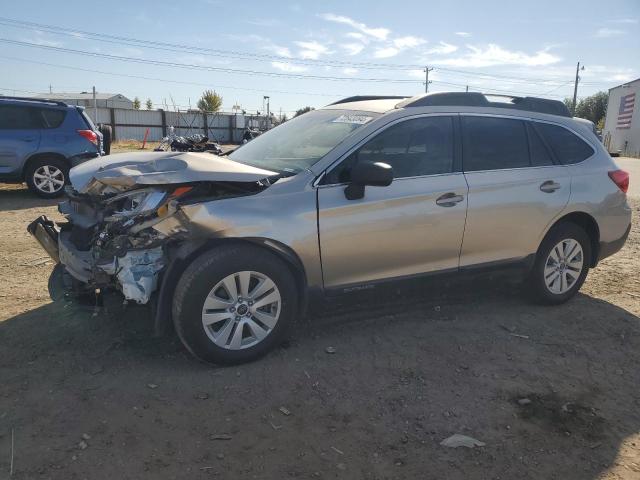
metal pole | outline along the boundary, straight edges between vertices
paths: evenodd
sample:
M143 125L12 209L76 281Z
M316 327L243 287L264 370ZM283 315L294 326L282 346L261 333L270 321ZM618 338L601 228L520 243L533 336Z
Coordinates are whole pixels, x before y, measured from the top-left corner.
M96 90L94 85L92 89L93 96L94 116L93 122L97 124L97 107Z
M427 66L426 65L424 69L425 75L425 93L428 93L429 77L429 72L434 69Z
M577 97L577 91L579 79L580 62L577 63L577 64L575 80L574 89L573 101L572 106L572 116L575 116Z

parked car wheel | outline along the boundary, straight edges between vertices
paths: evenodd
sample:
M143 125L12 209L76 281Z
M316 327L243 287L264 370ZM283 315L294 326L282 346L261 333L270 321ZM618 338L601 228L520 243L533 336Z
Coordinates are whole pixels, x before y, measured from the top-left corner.
M106 125L102 124L99 129L103 136L103 150L105 155L110 155L110 149L112 141L112 128L110 125Z
M283 341L296 315L298 293L294 279L286 264L272 254L252 246L236 245L215 248L196 258L183 274L176 287L173 302L173 320L178 336L189 351L203 361L218 364L237 364L253 360L263 355Z
M559 304L567 301L577 293L586 279L591 261L591 242L586 232L580 227L571 223L562 223L553 227L541 244L528 282L535 299L542 303L551 304Z
M33 162L28 166L25 177L26 182L29 188L37 195L43 198L53 198L61 196L64 192L64 187L68 182L68 176L69 168L67 163L63 160L55 158L42 158Z

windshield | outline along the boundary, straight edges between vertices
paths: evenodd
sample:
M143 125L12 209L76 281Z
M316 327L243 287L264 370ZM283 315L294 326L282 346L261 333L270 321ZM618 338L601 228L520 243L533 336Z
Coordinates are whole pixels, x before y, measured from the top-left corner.
M377 113L348 110L317 110L306 113L286 122L251 141L232 153L229 157L233 160L253 166L282 173L297 173L314 164L351 134L378 116Z

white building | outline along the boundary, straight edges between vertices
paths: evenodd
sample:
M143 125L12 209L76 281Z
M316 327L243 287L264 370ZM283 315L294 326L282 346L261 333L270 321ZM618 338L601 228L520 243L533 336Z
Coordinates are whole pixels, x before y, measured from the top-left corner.
M640 113L638 105L640 98L640 78L610 89L607 111L603 133L603 143L611 153L620 153L624 155L631 155L640 156Z
M92 92L83 92L79 93L46 93L34 95L34 97L61 101L71 105L75 105L82 106L86 108L92 108L94 104ZM98 108L116 108L133 109L133 101L120 94L110 93L96 93L96 102Z

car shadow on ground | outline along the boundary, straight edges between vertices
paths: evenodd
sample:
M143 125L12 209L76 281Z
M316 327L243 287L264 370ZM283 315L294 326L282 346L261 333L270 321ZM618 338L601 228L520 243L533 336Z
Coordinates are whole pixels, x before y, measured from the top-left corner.
M60 202L60 199L43 199L37 196L29 190L26 186L14 185L8 185L0 184L0 212L20 210L39 207L53 206Z
M67 303L50 304L0 322L0 452L10 452L10 430L17 436L14 478L29 478L42 473L57 478L91 477L154 478L186 475L197 478L218 474L225 478L343 477L348 478L521 478L596 479L616 464L632 475L634 467L627 438L640 432L639 393L640 323L638 317L610 303L582 294L560 307L535 306L523 300L513 285L492 286L477 280L457 287L429 282L408 289L369 292L315 307L313 313L297 324L291 342L257 362L236 367L216 368L193 361L173 336L151 339L151 322L145 309L107 305L106 310L82 309ZM471 450L442 448L439 441L455 433L473 436L487 445ZM0 470L9 469L9 457L0 454ZM82 434L91 438L81 446Z

